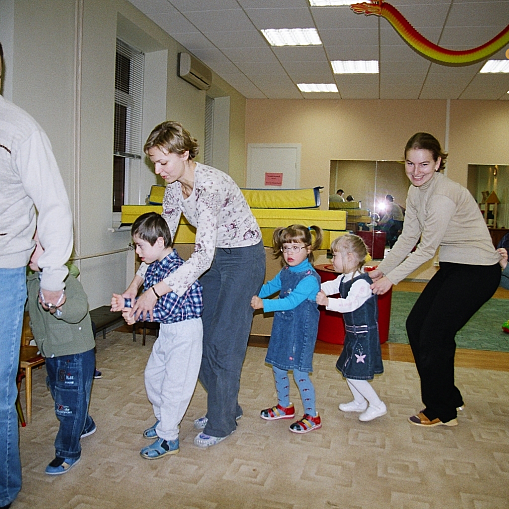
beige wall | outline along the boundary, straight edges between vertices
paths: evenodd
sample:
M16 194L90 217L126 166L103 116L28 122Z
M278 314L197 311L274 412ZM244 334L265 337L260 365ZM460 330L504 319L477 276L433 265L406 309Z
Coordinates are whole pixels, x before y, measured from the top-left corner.
M468 164L509 164L509 144L507 140L509 129L509 101L466 101L390 100L382 101L326 100L248 100L246 110L246 150L249 143L302 143L301 176L301 187L325 186L324 195L329 195L329 169L331 160L402 160L405 142L417 131L426 131L435 135L445 148L448 138L449 160L447 175L463 185L467 184Z

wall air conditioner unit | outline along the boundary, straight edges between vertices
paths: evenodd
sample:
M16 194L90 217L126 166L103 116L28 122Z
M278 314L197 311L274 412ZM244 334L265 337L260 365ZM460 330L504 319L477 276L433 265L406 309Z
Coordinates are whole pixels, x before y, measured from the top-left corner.
M179 53L178 72L178 76L190 83L197 88L201 90L207 90L210 88L212 80L212 71L197 59L188 53L181 52Z

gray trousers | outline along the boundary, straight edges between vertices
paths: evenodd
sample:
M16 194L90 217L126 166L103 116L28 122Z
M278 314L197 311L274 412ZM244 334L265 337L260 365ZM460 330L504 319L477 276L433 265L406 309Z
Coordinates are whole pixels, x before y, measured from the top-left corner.
M207 415L208 421L204 433L217 437L226 437L236 429L236 417L243 414L238 402L241 371L246 352L253 316L253 310L250 305L252 297L258 294L265 276L265 253L262 242L254 246L227 249L217 248L211 268L199 278L203 286L203 351L199 379L207 393Z

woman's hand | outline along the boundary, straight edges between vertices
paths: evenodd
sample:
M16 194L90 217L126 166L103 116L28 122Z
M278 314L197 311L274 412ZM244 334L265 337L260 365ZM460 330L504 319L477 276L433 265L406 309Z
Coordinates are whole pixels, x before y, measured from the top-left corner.
M136 298L137 294L140 287L143 283L143 278L137 275L135 275L131 283L124 293L121 296L124 298L128 298L132 300L133 302Z
M497 251L500 254L501 258L499 261L500 265L504 271L506 267L508 262L508 254L506 249L504 248L498 248Z
M134 321L138 321L141 316L141 320L148 321L153 321L153 310L157 301L157 297L156 297L154 292L149 288L146 292L142 293L136 300L129 314L134 320Z
M393 285L393 283L385 276L383 276L375 281L371 286L371 289L374 295L382 295L389 291ZM371 271L370 275L370 277L372 273Z
M251 307L256 310L257 309L263 309L263 303L262 299L257 296L253 296L251 302Z
M329 300L325 293L321 290L317 293L316 300L317 304L323 306L327 307L328 306L328 302Z
M369 271L369 275L371 279L375 282L383 277L385 277L384 276L383 272L378 269L373 269L375 270Z

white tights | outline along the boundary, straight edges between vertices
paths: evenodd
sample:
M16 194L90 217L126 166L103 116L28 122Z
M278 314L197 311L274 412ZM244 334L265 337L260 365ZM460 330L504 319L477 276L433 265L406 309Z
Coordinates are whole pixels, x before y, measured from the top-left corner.
M372 387L368 380L359 380L347 379L348 385L353 395L354 401L360 404L364 403L364 400L367 400L370 406L378 407L382 402L379 397L375 391Z

